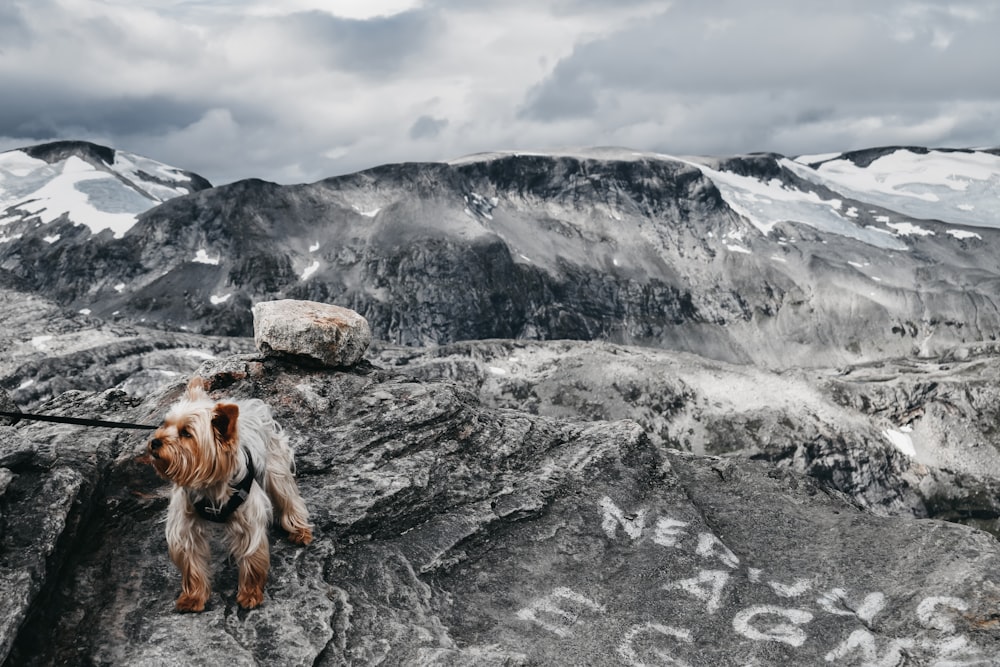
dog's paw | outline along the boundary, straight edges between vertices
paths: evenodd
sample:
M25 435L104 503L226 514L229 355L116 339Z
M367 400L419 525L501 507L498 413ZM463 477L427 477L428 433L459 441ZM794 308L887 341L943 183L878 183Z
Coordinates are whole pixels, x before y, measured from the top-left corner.
M184 613L198 613L204 610L207 599L186 594L182 594L176 599L175 606L176 611Z
M263 601L264 594L262 589L253 588L251 589L241 589L238 592L236 598L237 603L244 609L253 609L259 606Z
M313 535L310 528L297 528L288 533L288 538L290 542L302 545L307 545L311 543L313 539Z

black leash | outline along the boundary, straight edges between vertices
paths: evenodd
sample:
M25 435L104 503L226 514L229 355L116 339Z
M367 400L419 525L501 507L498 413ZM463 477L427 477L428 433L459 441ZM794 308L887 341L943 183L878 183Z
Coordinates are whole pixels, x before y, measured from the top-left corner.
M16 424L20 419L71 424L83 426L130 429L135 429L150 430L158 427L153 426L130 423L60 416L32 414L18 412L0 411L0 417L6 417L11 419L11 425Z

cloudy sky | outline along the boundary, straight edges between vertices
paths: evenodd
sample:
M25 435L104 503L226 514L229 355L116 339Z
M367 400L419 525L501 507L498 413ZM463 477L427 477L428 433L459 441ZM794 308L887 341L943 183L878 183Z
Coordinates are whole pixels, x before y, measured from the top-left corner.
M0 0L0 150L63 138L88 139L195 171L217 184L254 176L282 183L308 182L389 162L451 159L476 152L616 145L675 154L715 155L767 150L793 155L893 144L963 147L1000 146L1000 4L993 1L815 0L255 0Z

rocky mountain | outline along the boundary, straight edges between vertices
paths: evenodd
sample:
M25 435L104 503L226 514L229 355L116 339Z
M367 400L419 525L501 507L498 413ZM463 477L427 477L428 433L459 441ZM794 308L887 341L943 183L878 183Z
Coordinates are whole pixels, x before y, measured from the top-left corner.
M203 616L180 616L170 610L177 586L161 533L166 489L141 462L142 434L23 422L0 428L0 652L7 664L403 664L974 665L995 663L1000 480L997 276L1000 162L997 152L893 147L831 155L688 158L604 148L544 155L492 153L446 163L389 165L312 184L284 186L253 180L217 187L183 171L122 156L119 152L75 141L0 155L0 322L0 384L24 410L155 424L192 373L209 377L215 395L262 398L274 407L296 446L301 487L317 519L317 541L305 551L276 538L265 606L248 614L235 608L235 574L218 557L214 599ZM255 356L250 305L286 296L338 304L365 314L377 342L359 366L331 369ZM94 224L92 210L123 214L110 203L141 181L163 201ZM51 179L88 205L58 207Z
M82 243L101 256L102 244L121 237L136 223L138 215L169 199L212 187L202 176L141 156L82 141L60 141L0 153L0 251L6 259L0 271L0 319L5 327L0 339L0 389L9 391L25 410L69 389L100 390L122 384L132 395L142 395L179 375L192 371L207 358L251 350L251 341L217 336L195 336L182 331L150 331L139 322L96 320L86 308L75 312L51 300L47 291L32 289L40 279L66 275L86 276L94 268L85 255L75 254ZM29 260L39 250L58 249L58 256Z
M106 231L119 238L134 225L139 214L169 199L212 187L210 183L198 175L134 154L80 141L59 141L0 153L0 243L17 246L39 237L46 243L59 244L65 234L68 240L79 236L100 235ZM22 240L27 233L29 240Z
M995 152L887 148L836 155L787 158L769 153L721 159L691 159L613 149L547 155L487 154L448 163L390 165L310 184L285 187L252 179L173 198L143 213L121 236L68 232L69 223L41 223L0 245L0 266L30 290L71 309L167 328L236 336L250 335L249 305L259 299L294 298L339 303L367 316L378 339L409 346L488 338L603 340L693 352L710 358L782 368L806 365L832 366L916 354L932 356L960 344L993 339L1000 323L993 296L1000 271L995 254L1000 158Z

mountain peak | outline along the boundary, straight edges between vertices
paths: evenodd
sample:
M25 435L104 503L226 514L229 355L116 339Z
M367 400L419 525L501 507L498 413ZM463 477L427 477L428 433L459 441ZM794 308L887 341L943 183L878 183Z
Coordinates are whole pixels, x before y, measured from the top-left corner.
M113 166L117 150L101 145L79 140L62 140L31 146L18 149L31 157L52 164L57 163L66 159L71 156L76 156L88 162L100 162L108 166Z
M20 148L0 153L0 241L18 238L31 230L38 229L46 239L58 238L62 232L45 228L51 223L64 219L74 225L86 225L94 234L109 229L116 236L120 236L135 223L138 215L171 198L209 188L211 184L201 176L139 155L84 141L66 140Z

